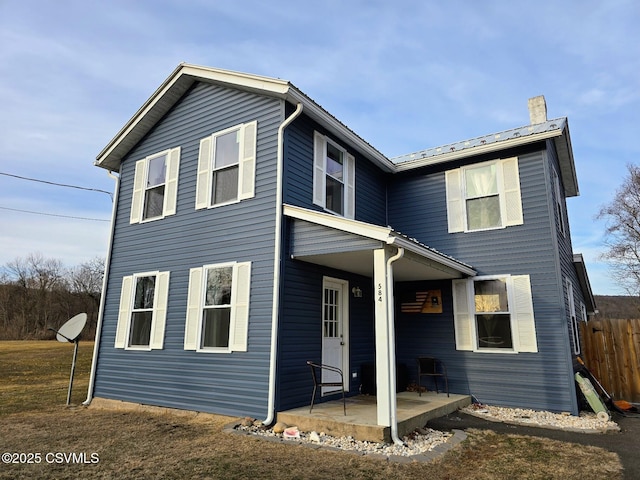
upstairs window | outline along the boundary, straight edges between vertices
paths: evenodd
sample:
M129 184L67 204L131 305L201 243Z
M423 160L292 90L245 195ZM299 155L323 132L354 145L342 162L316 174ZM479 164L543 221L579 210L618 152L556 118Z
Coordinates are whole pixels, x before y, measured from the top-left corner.
M130 223L137 223L164 218L166 216L175 214L176 210L178 175L179 171L180 147L154 154L136 162L135 168L131 210L130 215Z
M518 158L505 159L462 167L445 172L448 227L450 233L479 231L523 224L523 217L518 166Z
M465 197L467 224L466 226L468 230L479 230L484 229L497 228L502 226L500 199L497 174L498 168L497 162L478 166L469 167L464 169L465 189Z
M257 121L239 125L215 133L201 140L199 154L196 193L196 209L215 207L237 202L244 199L252 198L255 194L256 145L257 133Z
M566 237L566 226L564 210L563 205L563 198L561 192L560 179L555 169L552 169L552 173L554 185L555 206L556 206L558 228L562 235Z
M115 348L137 349L141 350L162 349L166 319L168 295L169 272L151 272L137 274L123 278L118 319L116 330Z
M355 158L342 147L318 132L314 132L314 162L313 185L313 203L330 212L352 219L355 215Z

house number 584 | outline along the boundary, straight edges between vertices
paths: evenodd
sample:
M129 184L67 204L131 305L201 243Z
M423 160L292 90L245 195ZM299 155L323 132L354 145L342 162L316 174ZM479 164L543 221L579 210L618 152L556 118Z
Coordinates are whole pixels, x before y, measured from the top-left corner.
M382 284L380 283L379 282L377 291L378 297L378 301L381 302L383 301L382 294Z

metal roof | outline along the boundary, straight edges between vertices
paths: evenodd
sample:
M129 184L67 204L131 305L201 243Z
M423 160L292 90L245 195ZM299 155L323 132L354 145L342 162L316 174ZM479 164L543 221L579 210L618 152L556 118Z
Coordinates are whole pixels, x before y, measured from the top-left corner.
M390 159L396 165L397 171L405 171L430 165L434 165L482 154L495 152L540 141L553 140L558 156L560 167L560 173L565 189L566 196L577 196L579 193L567 118L561 117L537 124L529 125L437 147L422 150Z
M447 153L458 152L479 147L495 144L509 140L524 138L534 135L556 131L563 130L567 122L566 117L556 119L547 121L543 123L516 128L497 133L490 134L467 140L457 142L445 145L421 150L411 153L395 157L390 159L393 163L398 164L436 157Z
M195 82L205 82L248 91L281 99L295 104L302 104L304 114L320 124L338 140L346 143L359 151L384 171L393 173L483 153L496 151L547 139L553 139L559 156L561 175L567 196L579 195L567 120L563 117L538 124L518 128L434 148L427 149L390 159L383 154L287 80L181 63L98 155L95 164L108 170L117 171L123 158L164 116L180 99Z

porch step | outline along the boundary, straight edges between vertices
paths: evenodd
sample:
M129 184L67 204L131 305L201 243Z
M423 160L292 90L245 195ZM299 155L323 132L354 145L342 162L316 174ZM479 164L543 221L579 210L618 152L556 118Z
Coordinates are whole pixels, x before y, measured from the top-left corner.
M356 440L391 443L391 427L377 425L377 408L375 396L360 395L347 398L347 416L343 412L342 400L330 401L314 405L313 412L309 413L309 406L277 413L277 421L285 423L290 426L297 426L299 430L308 432L312 431L323 432L328 435L337 436L351 436ZM448 398L445 393L426 392L421 396L413 392L402 392L397 394L397 407L398 433L401 438L417 428L424 427L429 420L443 416L471 404L471 396L452 394Z

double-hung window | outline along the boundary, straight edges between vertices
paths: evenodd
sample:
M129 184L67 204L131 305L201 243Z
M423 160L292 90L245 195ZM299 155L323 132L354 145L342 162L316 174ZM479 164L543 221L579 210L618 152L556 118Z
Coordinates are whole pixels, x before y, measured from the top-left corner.
M556 169L552 169L552 173L554 186L554 192L557 217L558 228L562 235L566 237L566 226L564 210L563 205L563 198L561 193L560 180L559 176L555 170Z
M570 279L565 277L565 286L567 305L568 314L574 354L578 355L581 353L580 336L580 330L576 310L573 286L573 284Z
M481 352L537 352L536 332L529 275L502 276L489 276L453 281L454 323L457 349Z
M179 171L180 147L154 154L136 162L130 219L130 223L137 223L164 218L166 216L175 214L176 210L178 175Z
M241 124L215 133L200 140L196 194L196 209L220 206L251 198L255 195L257 121Z
M169 278L169 272L148 272L123 277L119 312L115 338L115 348L150 350L163 348L164 332L166 320Z
M184 349L208 352L221 352L246 351L247 344L251 262L235 262L229 263L203 266L190 270L187 311L186 315L185 338Z
M471 165L448 171L445 174L448 226L450 233L487 230L522 224L523 220L518 163L518 159L515 157L506 159L498 160Z
M313 182L313 203L330 212L353 219L355 215L355 157L347 152L344 148L318 132L314 132L314 159Z

